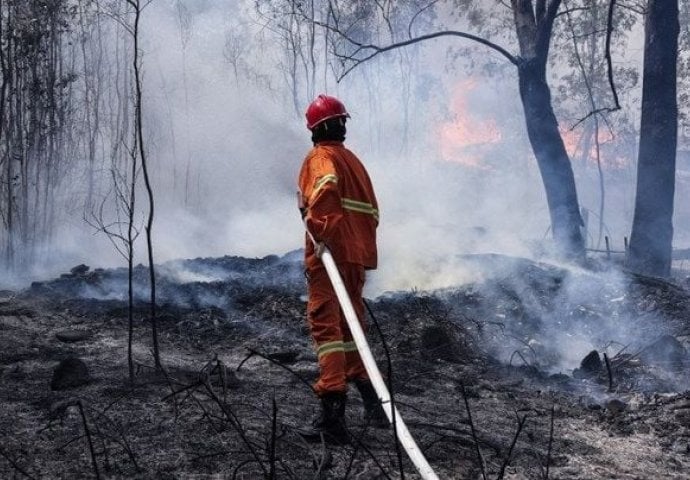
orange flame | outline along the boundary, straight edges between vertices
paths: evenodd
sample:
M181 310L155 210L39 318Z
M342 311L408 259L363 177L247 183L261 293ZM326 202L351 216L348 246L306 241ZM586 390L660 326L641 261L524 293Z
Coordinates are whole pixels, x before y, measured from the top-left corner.
M451 100L450 109L454 120L442 124L439 131L440 141L440 152L443 159L447 161L459 163L469 167L480 168L487 168L483 164L488 145L495 144L502 140L502 135L494 119L483 117L480 113L473 112L470 108L468 98L478 85L478 80L468 79L457 84Z
M597 160L597 147L594 141L593 134L591 139L588 154L583 152L586 143L581 129L575 130L559 127L559 130L567 152L572 161L584 161L587 166L596 166ZM625 157L615 153L615 147L613 150L607 147L616 145L616 137L607 129L599 129L598 140L600 149L599 154L603 168L609 168L618 169L627 167L631 161Z

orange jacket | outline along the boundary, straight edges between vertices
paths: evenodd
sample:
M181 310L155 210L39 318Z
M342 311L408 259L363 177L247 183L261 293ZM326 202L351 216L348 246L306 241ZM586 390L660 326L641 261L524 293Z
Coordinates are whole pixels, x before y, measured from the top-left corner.
M306 208L305 220L308 229L317 241L324 242L331 251L336 263L346 262L361 265L368 269L375 269L377 264L376 229L379 217L377 200L367 171L357 157L340 142L334 141L322 141L315 145L307 155L303 163L298 180L302 205ZM314 253L314 247L307 235L305 253L305 262L307 269L317 268L321 263Z

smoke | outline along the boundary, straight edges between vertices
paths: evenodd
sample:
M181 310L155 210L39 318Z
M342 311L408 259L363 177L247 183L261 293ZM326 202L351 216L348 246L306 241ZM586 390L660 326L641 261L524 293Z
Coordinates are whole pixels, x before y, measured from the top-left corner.
M310 62L303 57L293 73L279 36L253 13L253 1L204 0L195 2L152 2L144 12L142 27L145 132L156 202L153 242L161 280L160 299L185 306L233 307L232 283L242 272L201 261L202 268L180 260L203 257L282 255L303 247L304 237L295 199L296 179L300 165L311 144L302 114L309 100L322 91L341 97L351 114L346 144L366 163L380 204L379 269L368 273L365 295L373 297L390 290L432 290L473 284L496 306L483 314L482 320L504 328L493 332L492 353L509 363L515 351L553 372L573 370L590 350L615 352L627 345L634 352L665 332L662 319L639 315L629 309L629 279L614 271L594 274L568 266L531 267L493 254L540 259L549 251L549 216L542 181L526 135L515 70L499 56L454 40L437 40L377 57L336 84L332 70L339 67L318 56L319 70L310 84L303 72ZM636 132L612 131L601 137L606 205L600 229L601 195L598 172L582 126L570 130L579 118L561 118L561 129L571 156L581 205L590 212L586 235L589 247L604 248L603 237L608 236L613 250L621 250L632 221L635 188ZM10 278L0 278L2 288L26 286L31 280L52 278L81 262L95 267L121 267L126 264L107 237L84 222L84 211L73 203L60 217L60 226L50 243L37 246L41 261ZM84 285L78 294L89 298L123 300L126 291L124 270L103 276L98 286ZM690 238L686 197L690 165L679 162L675 234L680 244ZM135 246L135 263L147 262L143 228L147 207L145 193L138 189L136 220L140 235ZM270 281L303 290L298 261L292 256L287 273L277 264ZM109 191L108 132L103 130L101 196ZM147 297L147 280L141 269L135 297L144 302ZM631 88L622 95L635 117L637 90ZM77 184L65 197L79 199L86 187ZM286 83L294 72L298 80L293 93ZM106 214L113 216L111 199L106 199ZM104 29L104 35L114 36L115 29ZM499 42L517 53L508 40ZM566 95L554 88L554 97Z
M652 295L634 278L614 269L595 273L568 265L541 264L511 257L479 255L465 257L465 264L476 272L479 279L463 288L482 300L468 303L465 296L445 293L448 302L455 309L473 316L485 326L481 335L491 353L498 359L516 366L530 365L548 373L573 373L590 352L606 353L620 368L613 370L617 382L634 382L634 389L656 389L682 391L689 385L690 379L684 371L688 360L686 349L675 336L678 332L678 321L683 322L684 313L674 314L670 305L682 303L686 295L682 292L679 298L674 298L674 289L654 287Z
M294 196L297 171L311 144L301 114L310 95L323 91L341 96L352 115L346 144L368 165L381 207L379 270L370 274L369 295L392 289L433 289L476 280L479 274L462 262L462 254L494 252L534 258L550 238L549 217L540 177L526 137L515 72L496 55L480 49L458 58L455 40L438 40L375 59L336 84L329 65L320 65L315 85L306 85L300 76L298 106L285 83L289 66L279 39L253 12L254 2L206 0L181 7L182 2L154 2L145 9L142 28L145 127L157 204L153 235L156 261L232 254L253 257L284 253L302 247L303 236ZM84 224L76 208L50 247L55 250L32 274L46 277L80 262L106 267L124 264L107 239ZM629 165L624 173L607 175L607 214L604 233L610 236L614 248L622 249L622 237L627 234L632 214L632 158L626 153ZM595 170L575 164L580 202L593 212L589 238L596 240L599 193ZM489 76L467 66L481 60L491 65ZM145 262L145 245L141 236L135 250L136 262ZM138 195L138 227L146 211L145 195Z
M203 1L181 10L177 3L154 2L144 12L142 27L145 133L156 202L153 238L156 261L228 254L259 256L293 250L303 244L302 229L295 203L296 177L301 161L311 145L303 117L296 115L291 96L285 87L281 45L267 35L255 21L252 2L238 3ZM388 81L354 75L337 87L331 78L315 88L340 95L352 112L348 143L371 169L385 220L381 235L382 258L391 258L407 249L411 239L427 236L425 222L443 225L432 234L440 240L459 236L451 228L466 206L451 207L455 192L463 189L461 178L450 182L439 178L435 165L441 162L432 115L421 114L426 106L407 98L410 111L419 115L402 126L400 90ZM53 276L80 262L101 267L122 266L123 260L106 236L83 222L84 211L76 205L85 188L75 182L70 209L62 213L59 229L51 243L37 248L47 252L33 268L14 281ZM108 142L113 142L107 127L103 126L101 195L105 200L106 223L114 217L109 182ZM135 248L135 263L147 260L142 228L148 205L143 191L138 191L136 223L141 234ZM245 41L239 76L225 58L229 33ZM113 37L117 29L105 28L102 35ZM417 250L416 256L427 264L426 254ZM422 196L431 189L442 196ZM447 207L456 211L450 216L443 213ZM405 276L415 277L416 269ZM414 176L424 170L424 178Z

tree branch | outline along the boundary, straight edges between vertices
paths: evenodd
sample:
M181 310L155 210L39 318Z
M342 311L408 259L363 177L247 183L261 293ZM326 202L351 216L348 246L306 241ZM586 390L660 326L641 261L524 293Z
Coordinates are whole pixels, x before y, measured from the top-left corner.
M634 12L635 13L642 15L646 15L647 13L647 9L643 7L639 6L633 6L622 3L619 4L620 7Z
M449 36L465 38L479 43L496 51L504 57L514 65L518 67L519 59L504 48L497 44L481 37L461 31L449 30L422 35L398 42L392 43L383 47L378 45L357 41L340 28L336 23L335 25L315 19L301 12L302 17L307 21L312 23L340 36L347 42L356 48L348 54L334 52L334 55L344 63L351 60L354 64L347 68L338 77L338 82L346 76L355 68L361 64L367 62L380 54L432 39ZM413 18L408 29L408 33L410 33ZM335 18L335 11L328 13ZM435 2L431 2L426 8L430 7ZM361 53L364 56L358 58Z
M569 130L573 130L577 128L581 124L588 119L593 116L604 113L609 113L614 112L620 109L620 107L602 107L591 111L586 115L571 126Z
M80 399L74 403L78 408L81 416L91 456L93 469L97 480L101 478L99 470L90 430L88 424L84 410L83 401Z
M522 418L518 418L518 424L517 429L510 446L505 459L501 467L498 475L496 480L502 480L505 474L505 470L509 464L511 459L512 453L519 437L523 429L525 423L528 417L525 414Z
M555 407L554 403L551 410L550 425L550 430L548 446L547 453L545 475L545 480L549 480L549 472L551 460L552 451L554 436L554 427Z
M614 101L614 107L609 107L597 108L595 104L591 86L587 77L577 49L577 43L575 47L576 56L582 72L589 95L592 109L589 113L575 123L570 129L572 131L589 118L602 113L610 113L621 109L617 92L615 85L610 45L611 43L611 34L613 30L613 12L616 0L610 0L608 12L607 25L607 32L605 50L605 56L607 63L607 75L612 94ZM569 13L567 13L568 21L574 36L574 31Z
M548 4L542 16L537 18L537 27L536 50L537 56L541 57L545 62L548 55L550 40L552 36L553 24L561 4L561 0L551 0Z
M471 414L471 411L467 397L464 384L460 383L460 389L464 402L466 410L468 417L468 421L470 428L475 447L477 458L480 468L483 480L486 480L486 473L484 464L484 460L480 450L479 443L474 425Z
M0 456L4 457L17 471L28 478L33 480L35 477L32 476L18 464L16 460L9 456L9 454L4 451L2 447L0 447Z
M574 12L581 11L586 11L590 10L590 7L572 7L574 8L567 9L556 14L556 18L561 17L559 16L567 15Z
M433 0L425 6L418 10L411 19L408 25L408 36L409 38L413 38L412 33L412 27L418 16L438 2L438 0Z
M607 62L608 72L608 78L614 100L615 108L614 110L619 110L620 108L619 100L614 82L612 61L611 54L611 36L613 29L613 14L616 0L610 0L607 21L607 32L605 50L605 57Z
M352 66L348 68L339 76L338 80L341 80L355 68L361 64L372 59L382 53L401 48L427 40L447 36L452 36L464 38L480 43L498 52L515 66L519 66L519 59L500 46L483 38L463 32L457 31L442 31L416 37L411 39L391 44L384 47L380 47L372 44L363 44L359 45L348 38L345 39L358 46L356 53L366 50L372 50L373 52L361 58L355 58L351 56L337 55L344 60L350 60L354 62Z

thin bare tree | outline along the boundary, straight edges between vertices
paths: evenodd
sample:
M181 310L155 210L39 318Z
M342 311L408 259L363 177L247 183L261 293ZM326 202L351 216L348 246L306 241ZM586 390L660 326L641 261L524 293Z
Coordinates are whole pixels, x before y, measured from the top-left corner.
M150 319L152 331L152 343L155 369L161 370L162 366L160 358L157 323L156 284L152 234L155 209L154 195L148 168L143 129L143 82L141 69L142 59L140 47L140 25L142 12L153 0L143 3L138 0L124 0L133 8L134 18L131 32L133 41L133 63L135 95L135 125L138 153L149 204L148 214L145 229L147 246L150 286Z
M135 243L141 231L135 221L136 211L136 193L140 171L138 148L138 133L131 128L133 118L129 111L134 100L129 92L133 89L130 70L127 66L130 58L130 52L127 46L132 31L127 24L119 19L115 24L116 28L111 37L113 47L109 61L99 62L99 68L106 65L113 70L102 75L112 80L108 92L107 112L106 117L110 119L108 137L110 141L110 166L108 170L110 181L110 188L97 205L92 205L85 219L97 232L104 233L117 251L127 262L128 274L128 330L127 357L130 382L134 382L135 372L135 364L133 352L134 318L134 293L133 274L135 250ZM113 18L113 12L98 10L98 15Z

